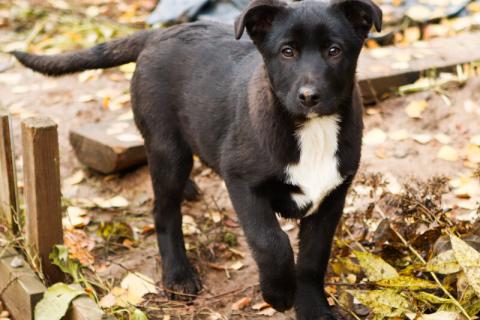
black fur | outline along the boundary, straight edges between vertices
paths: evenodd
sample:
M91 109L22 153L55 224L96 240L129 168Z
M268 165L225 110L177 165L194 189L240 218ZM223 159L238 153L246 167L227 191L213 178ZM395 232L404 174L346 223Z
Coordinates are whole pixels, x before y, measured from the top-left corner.
M88 69L109 67L136 60L137 66L131 86L133 108L137 125L144 137L155 195L154 216L163 267L163 281L172 298L183 298L179 293L195 294L202 288L199 278L186 257L181 226L180 201L192 167L192 154L197 154L225 180L231 199L259 268L261 288L266 301L281 312L295 306L298 319L332 319L323 288L323 280L328 261L333 235L342 212L347 191L356 172L360 161L362 131L362 107L355 81L356 63L365 38L373 23L378 30L381 25L381 11L369 0L337 0L331 4L313 1L303 1L288 5L276 0L254 0L235 23L235 34L228 26L203 22L182 25L163 30L145 32L79 52L47 57L14 52L24 65L45 74L56 75ZM303 218L308 208L299 208L292 199L291 193L301 193L302 189L286 182L285 167L299 162L300 150L295 133L312 112L319 116L339 115L339 125L337 158L343 183L327 196L313 215ZM301 218L299 258L296 265L288 237L280 228L275 212L290 218ZM245 27L251 39L238 41Z

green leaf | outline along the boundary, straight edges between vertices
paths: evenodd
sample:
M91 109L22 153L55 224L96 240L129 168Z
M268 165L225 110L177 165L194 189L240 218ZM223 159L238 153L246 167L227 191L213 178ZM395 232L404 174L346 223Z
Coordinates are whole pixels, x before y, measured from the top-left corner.
M144 312L137 308L135 308L131 314L130 320L148 320L148 318Z
M426 266L426 271L438 273L446 275L456 273L460 271L461 267L456 258L454 250L448 250L441 253L429 261Z
M34 313L35 315L35 320L61 320L65 315L69 307L71 302L77 297L81 295L85 294L85 292L80 290L74 289L70 287L64 283L57 283L47 289L42 300L36 305Z
M81 265L78 260L74 260L69 257L69 250L66 246L62 245L55 245L52 252L50 253L49 258L53 264L57 266L65 273L69 274L73 278L75 283L79 282L80 277L79 272Z
M410 306L408 300L394 290L386 290L349 290L348 292L364 305L371 309L371 310L376 316L385 317L399 317L410 310Z
M399 276L399 275L395 269L381 258L367 252L353 251L354 254L358 260L361 267L370 281L377 281L387 279L395 278Z
M424 279L407 276L399 276L395 278L384 279L377 281L376 280L376 284L383 287L414 290L427 289L433 289L438 288L436 284L430 281Z
M480 296L480 253L470 246L465 242L459 238L451 234L450 238L452 246L455 256L457 260L464 272L466 276L468 283L473 289L479 298Z

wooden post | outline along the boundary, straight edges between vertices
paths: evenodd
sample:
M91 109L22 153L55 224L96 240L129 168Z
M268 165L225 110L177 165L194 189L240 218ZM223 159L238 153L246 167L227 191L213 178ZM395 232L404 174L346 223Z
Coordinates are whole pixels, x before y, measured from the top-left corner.
M61 271L49 262L49 255L54 245L63 243L62 214L59 163L59 152L57 126L51 119L43 117L26 119L22 124L23 156L24 166L24 187L26 211L26 237L27 247L34 250L34 254L38 254L45 277L51 283L63 281L64 277Z
M17 235L19 229L17 224L19 221L17 214L19 213L18 202L18 197L16 179L15 161L13 147L13 140L10 122L10 117L7 109L0 105L0 215L1 219L7 223L8 227L10 227L14 235Z

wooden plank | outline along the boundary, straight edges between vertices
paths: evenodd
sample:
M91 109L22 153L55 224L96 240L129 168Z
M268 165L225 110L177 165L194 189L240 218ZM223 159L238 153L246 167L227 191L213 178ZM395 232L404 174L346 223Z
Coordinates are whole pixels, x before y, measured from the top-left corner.
M59 164L59 154L57 126L50 118L38 118L30 118L22 122L23 159L24 163L24 185L26 212L26 246L34 251L34 256L38 255L46 279L52 283L64 280L63 272L49 262L49 255L54 245L63 243L62 215Z
M71 130L70 135L70 141L79 160L84 164L102 173L108 174L126 169L133 166L144 164L146 160L145 150L143 140L135 126L133 120L128 120L124 121L113 121L96 124L90 124L83 127Z
M71 308L67 314L66 319L71 320L114 320L115 318L107 316L104 311L100 309L100 308L92 299L87 296L81 296L73 300ZM83 290L82 286L76 285L72 285L70 286L76 289Z
M10 116L7 109L0 105L0 218L10 227L14 235L17 235L19 229L17 224L19 221L17 215L19 211L18 202L15 161L13 143L13 136L10 122Z
M384 94L389 92L393 89L406 84L412 83L429 70L434 70L445 71L454 70L456 66L477 61L480 61L480 32L475 32L471 33L464 33L448 38L439 38L428 41L422 41L414 43L410 46L400 47L386 47L374 49L364 50L360 57L358 69L358 78L362 93L366 102L375 102L381 99Z
M34 310L35 306L42 298L46 288L26 262L20 267L15 268L11 266L14 259L21 259L24 261L22 256L18 254L14 254L14 251L8 251L10 253L0 259L0 286L1 298L15 320L33 320Z

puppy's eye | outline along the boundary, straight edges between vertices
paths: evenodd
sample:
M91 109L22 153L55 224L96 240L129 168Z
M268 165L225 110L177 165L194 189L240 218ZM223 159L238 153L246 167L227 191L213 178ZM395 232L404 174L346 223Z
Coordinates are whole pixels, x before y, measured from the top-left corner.
M342 52L342 50L337 46L331 46L328 50L328 54L330 57L334 57L339 56Z
M296 54L295 49L289 46L284 46L281 51L282 55L286 58L293 58L295 55Z

